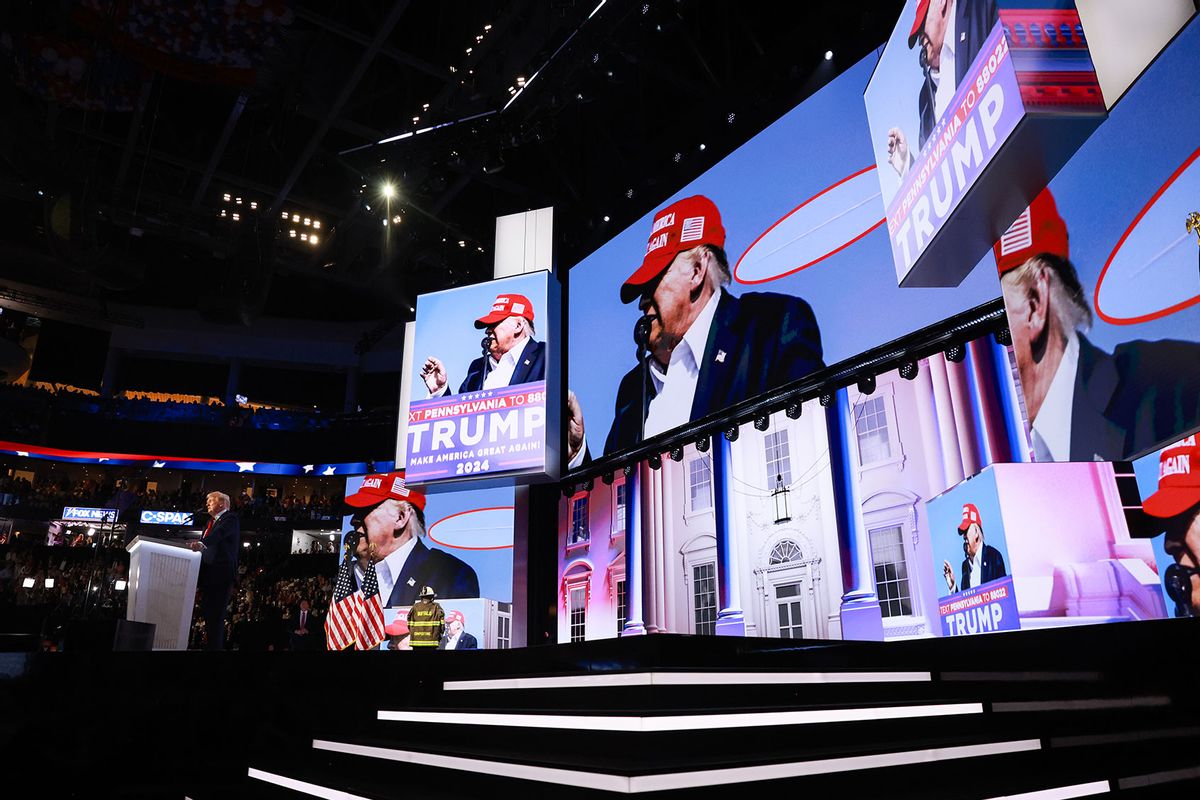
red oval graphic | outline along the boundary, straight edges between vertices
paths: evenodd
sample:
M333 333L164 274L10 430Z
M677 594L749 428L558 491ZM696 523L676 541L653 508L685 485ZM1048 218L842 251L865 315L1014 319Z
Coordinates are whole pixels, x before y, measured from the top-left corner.
M443 536L442 540L435 536L435 529L451 520L473 514L495 511L515 511L515 506L504 506L473 509L449 515L430 525L427 534L431 541L444 547L462 550L481 551L509 549L513 547L511 540L512 534L511 521L508 530L509 543L496 545L478 546L455 543L450 536Z

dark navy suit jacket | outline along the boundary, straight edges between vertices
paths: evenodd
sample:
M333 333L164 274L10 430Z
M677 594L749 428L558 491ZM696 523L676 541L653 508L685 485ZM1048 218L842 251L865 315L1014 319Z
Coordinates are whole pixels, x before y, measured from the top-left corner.
M472 567L449 553L426 547L422 540L418 540L409 555L400 574L395 579L391 595L386 602L387 607L410 606L416 602L418 594L423 586L431 586L438 598L479 598L479 587L477 575Z
M201 567L198 582L201 587L217 588L233 586L236 574L240 541L240 523L238 517L230 511L226 511L214 522L213 526L202 539L204 546L201 557Z
M455 649L460 650L469 650L478 649L477 638L463 630ZM439 649L445 649L451 637L447 634L442 636L439 645Z
M749 293L736 297L722 290L700 366L698 380L689 419L695 420L803 377L824 367L819 330L811 307L801 298L773 293ZM641 423L654 392L652 381L646 390L646 406L642 405L643 366L636 366L625 375L618 388L614 419L605 444L605 453L609 454L632 446L640 440Z
M545 376L545 344L531 339L525 348L508 385L513 386L543 380ZM460 394L482 390L483 385L485 361L487 357L481 356L471 363L466 377L461 384L458 390Z
M1200 362L1200 344L1174 340L1149 341L1141 340L1119 344L1111 356L1079 335L1079 356L1072 407L1070 457L1072 461L1099 460L1113 461L1134 458L1171 442L1200 426L1200 388L1195 369Z
M970 574L970 558L964 558L962 565L962 572L963 578L961 588L963 590L975 588L991 581L1006 577L1007 573L1002 554L995 548L984 543L981 564L982 575L979 580L975 580L976 576Z

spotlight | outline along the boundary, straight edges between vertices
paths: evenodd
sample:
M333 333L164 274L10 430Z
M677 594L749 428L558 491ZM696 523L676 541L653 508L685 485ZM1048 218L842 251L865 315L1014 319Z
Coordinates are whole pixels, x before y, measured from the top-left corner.
M312 222L311 218L307 217L306 216L303 220L303 224L310 227Z
M117 579L114 584L114 589L117 591L125 591L127 587L127 582L123 579Z
M995 332L995 339L997 343L1003 346L1010 346L1012 343L1012 339L1011 330L1006 326Z
M55 582L55 578L44 578L44 586L46 589L50 589L54 588Z
M724 431L724 437L731 443L737 440L740 432L738 426L735 425L728 428Z
M319 220L314 219L313 222L312 226L314 230L318 230L321 228L321 224Z
M873 375L865 375L858 378L857 385L858 390L861 394L868 395L872 394L876 389L876 377Z
M223 200L224 202L228 202L232 199L230 193L224 193L223 196Z
M634 466L632 464L623 466L623 474L625 478L629 478L633 474Z
M89 527L86 532L87 537L92 537L94 536L96 532L94 528L93 527Z
M706 452L710 449L711 437L706 435L699 438L694 444L698 452Z
M310 245L316 245L318 242L318 236L312 233L309 237L309 241Z
M289 219L290 215L286 210L285 210L281 212L282 214L282 219L285 220Z
M399 224L403 221L400 215L394 215L392 218L392 223L395 224Z
M395 196L396 192L394 184L389 183L385 183L382 188L382 192L385 198L391 199Z
M662 466L661 454L656 453L650 456L648 460L649 466L654 470L659 470Z
M899 373L902 378L910 381L915 379L919 372L919 365L916 359L908 359L901 363L899 369Z
M297 236L297 232L294 228L289 231L289 238L296 238Z
M609 215L605 215L602 220L606 223L610 222L610 217Z
M966 354L965 345L961 344L955 344L947 348L945 352L945 356L947 360L953 363L959 363L963 361Z
M755 429L761 432L766 431L769 427L769 417L765 416L760 416L755 419L753 424L754 424Z
M701 152L706 150L706 144L702 143L701 143L698 148Z
M35 579L31 577L27 577L23 579L22 585L24 589L32 589L35 584Z
M786 416L790 419L798 419L802 413L803 405L800 400L796 400L788 405L785 411Z
M675 445L670 451L670 458L676 462L681 462L683 458L683 447L680 445Z
M603 473L602 478L603 484L611 486L614 480L614 474L611 470L607 472Z
M819 401L822 406L827 408L832 406L834 401L834 394L831 392L826 392L821 395Z
M833 52L831 50L827 50L824 55L824 60L828 61L832 60L833 56Z
M292 216L292 222L298 224L300 221L300 215L294 213Z

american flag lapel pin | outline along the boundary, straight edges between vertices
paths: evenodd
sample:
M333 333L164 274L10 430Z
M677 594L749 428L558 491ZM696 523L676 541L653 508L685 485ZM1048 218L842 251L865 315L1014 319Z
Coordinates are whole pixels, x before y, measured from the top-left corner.
M726 356L726 352L722 350L718 350L714 360L718 363L724 363Z
M411 577L407 580L407 585L411 587L416 585L415 584L415 579Z

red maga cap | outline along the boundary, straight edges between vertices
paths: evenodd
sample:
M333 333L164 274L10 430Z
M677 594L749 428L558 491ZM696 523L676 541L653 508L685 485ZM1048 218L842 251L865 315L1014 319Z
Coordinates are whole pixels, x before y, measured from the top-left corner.
M409 629L406 620L398 618L385 627L384 631L387 636L403 636L409 634Z
M522 316L531 322L535 320L533 306L527 297L517 294L504 294L497 297L489 313L474 322L476 328L482 329L496 324L510 316Z
M1043 253L1049 253L1065 259L1069 258L1069 245L1066 225L1058 212L1050 190L1045 188L994 245L994 254L1000 276L1021 266L1030 258Z
M642 287L659 276L679 252L707 244L724 248L725 234L718 209L710 199L701 195L696 195L678 201L658 212L655 216L642 265L622 284L620 295L623 303L629 303L640 295Z
M915 16L912 28L909 35L908 42L909 49L913 47L919 34L924 27L930 4L930 0L918 0Z
M1197 445L1197 438L1194 434L1162 450L1160 456L1158 490L1144 502L1143 509L1149 515L1158 518L1168 518L1181 514L1200 502L1200 449Z
M465 618L462 612L457 610L452 610L447 613L445 620L447 625L456 620L465 626Z
M358 491L345 497L345 504L352 507L361 508L377 504L388 499L407 501L423 511L425 507L426 498L422 493L406 488L404 470L370 475L365 477Z
M972 524L978 524L982 528L982 522L980 514L976 506L970 503L965 503L962 509L962 520L958 528L959 533L967 531Z

